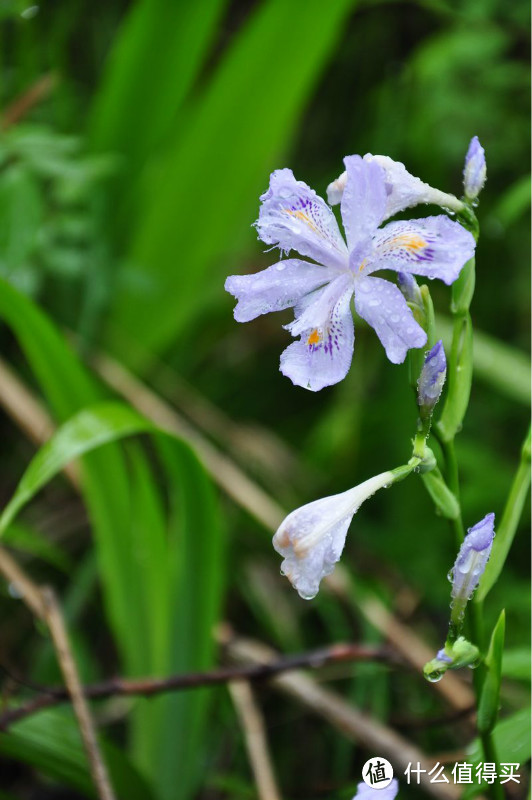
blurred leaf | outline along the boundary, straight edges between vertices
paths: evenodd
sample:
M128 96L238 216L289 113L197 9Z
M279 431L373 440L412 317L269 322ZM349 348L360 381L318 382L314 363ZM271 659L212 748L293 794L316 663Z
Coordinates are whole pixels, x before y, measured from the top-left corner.
M197 75L211 43L227 0L205 0L201 3L167 2L163 0L137 0L125 19L113 45L91 113L91 140L94 148L103 151L118 151L125 159L125 178L130 182L146 159L175 122L180 107Z
M497 580L502 570L515 535L523 510L530 486L531 431L529 430L527 438L522 448L520 463L509 493L501 521L497 527L491 555L474 598L474 602L482 602Z
M530 708L525 708L507 717L495 726L493 733L495 748L499 762L524 764L530 759L531 753L530 735L531 715ZM475 740L470 748L469 761L475 764L483 761L483 751L480 741Z
M8 514L16 512L46 478L58 471L67 458L85 453L83 491L93 522L108 616L124 659L127 674L165 674L182 669L199 669L211 666L214 652L213 625L219 619L224 565L220 556L222 543L211 484L188 445L159 434L156 440L168 474L169 495L177 506L172 517L170 539L160 524L160 514L153 486L138 484L147 481L148 473L135 456L137 481L130 483L121 452L116 445L103 444L116 436L143 430L154 431L153 426L132 410L116 403L104 403L91 409L81 409L43 449L45 455L37 455ZM201 776L209 691L199 691L186 695L149 701L153 708L144 738L148 752L142 752L142 761L160 788L158 795L174 799L177 785L183 797ZM60 415L75 414L77 406L93 403L98 394L86 372L42 312L6 283L0 280L0 315L11 324L38 378ZM146 637L146 627L160 612L161 602L165 609L166 628L163 653L154 652L151 635ZM97 445L101 448L88 454L89 447ZM139 714L148 719L139 701ZM146 555L153 567L146 567ZM160 540L165 535L165 549Z
M0 516L0 535L4 532L20 510L36 493L71 461L103 445L134 433L153 431L154 427L134 410L124 404L110 402L84 409L65 423L37 453L23 475L12 498Z
M68 572L73 568L73 563L71 559L61 548L49 541L42 533L31 528L28 525L18 522L15 524L10 524L4 535L4 543L19 550L30 554L64 572Z
M499 705L502 663L505 634L505 613L503 609L493 630L487 655L483 667L485 673L480 696L477 715L477 726L480 733L490 733L494 728L499 712Z
M20 164L10 164L0 175L0 248L1 258L5 263L1 270L8 275L10 271L20 266L24 260L29 256L35 244L38 230L43 212L40 194L35 180L26 167Z
M88 770L86 755L82 745L77 724L71 712L59 709L45 711L14 724L7 733L0 733L0 751L3 755L26 763L57 781L79 791L86 797L98 798ZM118 796L134 800L154 800L155 796L152 792L149 785L119 749L107 742L100 736L104 760L108 766L111 780Z
M214 627L219 622L226 570L224 555L224 538L212 485L205 471L188 446L164 437L157 437L158 450L165 466L172 491L170 543L168 555L170 598L168 607L171 615L169 642L168 672L208 669L213 664L215 653ZM161 798L172 800L190 797L203 779L206 761L205 744L209 722L208 711L213 690L201 690L193 692L178 692L166 698L161 725L153 742L154 758L150 774Z
M503 653L502 666L502 675L506 678L524 681L529 684L531 675L531 652L529 647L507 650Z
M233 254L250 240L250 225L256 214L259 193L264 190L270 169L283 164L279 160L292 141L295 125L306 98L335 43L354 0L333 0L325 5L319 0L308 0L303 15L299 7L281 0L268 0L255 9L248 23L242 28L192 112L175 129L165 152L146 174L140 193L141 206L130 257L137 271L127 276L115 301L110 335L134 334L141 314L145 349L161 349L188 324L214 293L221 296L224 275L228 273ZM289 30L289 40L280 57L274 55Z
M505 229L509 227L523 215L527 212L530 207L531 201L531 175L524 175L512 184L500 198L493 209L487 222L492 223L495 221Z
M475 328L473 340L473 367L475 375L511 399L530 406L531 390L531 381L530 360L526 354ZM443 315L437 315L436 322L437 330L443 339L446 350L450 349L450 345L452 338L452 322Z

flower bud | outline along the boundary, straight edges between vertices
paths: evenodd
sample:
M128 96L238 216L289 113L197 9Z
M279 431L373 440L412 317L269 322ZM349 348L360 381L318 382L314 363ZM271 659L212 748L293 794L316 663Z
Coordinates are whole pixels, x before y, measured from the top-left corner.
M474 136L470 143L466 157L463 176L465 196L470 200L476 200L485 183L487 173L484 148L481 146L477 136Z
M489 513L478 523L470 529L462 544L450 576L452 583L452 591L453 605L465 605L477 587L490 556L494 537L494 523L495 517L494 513Z
M436 682L440 680L448 669L456 669L467 666L473 668L477 666L479 659L479 652L478 648L463 637L458 637L454 643L447 642L444 648L440 649L435 658L425 664L423 669L424 677L431 682Z
M427 419L432 413L435 406L438 401L442 391L446 376L446 372L447 366L445 353L442 341L440 339L426 355L424 363L418 382L418 402L420 409L420 415L422 419Z
M422 307L423 305L423 301L420 289L414 276L410 273L398 272L397 279L398 277L398 286L406 301L414 305Z

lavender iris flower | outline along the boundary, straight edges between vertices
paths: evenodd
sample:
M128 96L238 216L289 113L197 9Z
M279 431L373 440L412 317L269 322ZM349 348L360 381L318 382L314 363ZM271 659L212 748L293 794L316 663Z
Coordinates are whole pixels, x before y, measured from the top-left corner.
M474 136L471 141L466 156L463 176L464 180L464 190L466 197L470 200L476 200L485 183L487 172L484 148L480 144L478 137Z
M287 577L303 599L311 599L317 594L321 579L332 572L343 551L347 532L353 516L364 501L373 495L376 491L389 485L394 482L394 474L390 471L380 474L345 492L317 500L303 506L290 513L281 524L273 538L273 544L276 551L283 556L281 571Z
M394 800L398 793L399 789L398 781L394 778L387 787L379 789L373 788L365 783L362 782L357 785L357 792L353 800Z
M430 416L441 394L445 380L447 366L445 353L442 341L440 339L426 355L425 360L418 382L418 401L422 418Z
M346 176L341 203L341 212L347 243L342 236L332 210L310 187L295 178L290 169L272 172L269 190L261 197L262 205L256 226L261 240L286 252L295 250L317 263L295 258L285 259L254 275L230 276L224 287L238 299L234 314L236 321L245 322L265 313L295 307L295 320L285 327L300 340L293 343L282 353L280 369L295 384L314 391L343 380L350 366L354 345L354 327L350 304L354 293L356 312L373 327L392 363L403 363L408 349L422 347L426 341L426 334L414 317L399 289L389 281L373 276L376 271L386 269L440 279L449 285L456 280L462 267L473 255L475 244L473 236L459 224L442 215L422 219L390 223L380 230L379 225L392 214L413 203L409 186L390 195L390 185L385 169L375 161L364 160L359 155L345 158Z
M469 529L461 547L451 573L453 605L461 606L465 605L477 587L490 556L494 537L494 523L495 517L494 513L489 513L478 523Z

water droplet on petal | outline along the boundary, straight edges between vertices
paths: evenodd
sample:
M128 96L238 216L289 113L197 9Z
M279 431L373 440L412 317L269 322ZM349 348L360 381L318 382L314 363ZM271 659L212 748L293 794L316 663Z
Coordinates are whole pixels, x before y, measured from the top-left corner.
M285 268L285 264L282 262L278 262L280 263L277 263L276 267L278 271L283 271Z
M390 321L393 323L398 323L400 320L400 316L397 314L392 314L390 317Z
M377 298L373 298L369 300L369 306L374 307L378 307L380 304L380 300L377 299Z

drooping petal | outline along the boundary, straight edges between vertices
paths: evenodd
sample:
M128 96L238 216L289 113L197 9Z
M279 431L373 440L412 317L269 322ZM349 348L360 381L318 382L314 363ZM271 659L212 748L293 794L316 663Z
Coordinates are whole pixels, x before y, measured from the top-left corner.
M313 391L335 384L344 378L348 371L351 363L354 345L354 326L350 305L353 289L351 276L341 276L326 288L317 293L314 302L309 302L312 296L305 299L305 307L289 328L295 336L301 334L300 340L290 345L281 355L280 369L283 374L291 379L294 384Z
M347 262L347 249L334 215L328 205L304 182L296 180L291 170L284 169L273 172L270 178L269 190L261 196L262 203L256 227L260 238L268 244L277 246L284 251L294 250L322 264L343 269Z
M367 258L364 273L369 274L380 269L390 269L430 278L437 278L449 285L455 281L465 263L473 256L475 249L475 240L471 233L456 222L443 215L439 215L416 220L392 222L376 233L373 242L373 253Z
M454 211L461 211L464 204L452 194L441 192L408 172L403 164L394 160L387 156L366 154L363 159L368 162L373 162L382 167L385 173L387 200L383 219L387 219L402 210L424 203L429 203ZM346 187L347 179L347 172L344 172L326 188L329 205L334 205L340 202Z
M346 180L341 202L341 213L350 252L373 236L384 217L386 206L386 190L384 172L377 164L364 161L359 155L345 157L344 161L346 168Z
M331 276L327 268L297 259L285 259L255 274L229 276L225 283L225 289L239 301L234 310L234 317L239 322L247 322L263 314L282 310L297 305L305 295L326 284Z
M366 154L363 159L379 164L385 171L388 190L388 195L385 219L405 209L421 204L433 204L454 211L460 211L463 207L463 203L453 195L438 190L409 173L403 163L396 161L387 156Z
M363 275L355 283L355 308L357 312L375 331L385 349L387 356L392 363L398 364L403 362L409 349L421 347L426 343L426 333L416 321L403 296L397 287L388 281L378 278Z
M362 503L378 490L393 482L395 476L390 472L384 472L343 493L317 500L297 509L287 516L278 529L273 538L273 547L284 559L281 566L281 570L304 599L310 599L317 594L321 579L332 572L342 553L348 528L352 518Z

